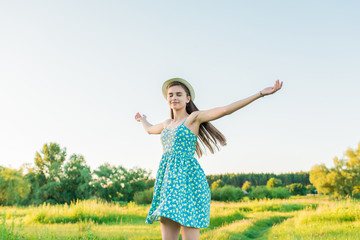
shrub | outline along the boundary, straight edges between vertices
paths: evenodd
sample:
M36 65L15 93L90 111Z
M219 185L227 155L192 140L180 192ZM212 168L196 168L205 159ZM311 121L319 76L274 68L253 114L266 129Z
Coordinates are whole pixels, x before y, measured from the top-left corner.
M220 188L214 188L216 189L211 188L211 199L213 200L220 201L220 190L221 192Z
M316 187L310 184L306 186L306 193L309 194L316 194L317 192L316 188L314 188Z
M360 186L354 186L354 191L353 189L352 196L355 198L360 199Z
M236 187L232 186L225 186L221 188L220 197L220 201L237 201L243 198L244 196L244 194L241 188Z
M49 199L45 201L45 204L55 205L59 203L55 200L53 199Z
M258 186L254 188L249 195L249 199L251 200L258 199L266 199L264 198L270 199L277 198L282 199L289 198L290 196L290 194L286 187L281 187L269 188L265 186Z
M275 187L277 188L273 188L270 190L271 196L271 198L284 199L286 199L290 197L290 194L287 188L285 187Z
M212 200L223 201L237 201L241 200L244 196L244 194L241 188L240 188L233 186L226 185L226 186L219 188L211 189L211 198Z
M306 188L300 183L294 183L287 186L288 189L290 194L293 195L305 195L306 193Z
M272 197L269 189L265 186L257 186L250 192L249 197L250 200L259 199L270 198Z
M149 204L151 203L153 198L153 193L154 189L153 187L149 189L143 191L137 192L134 195L134 201L138 204Z

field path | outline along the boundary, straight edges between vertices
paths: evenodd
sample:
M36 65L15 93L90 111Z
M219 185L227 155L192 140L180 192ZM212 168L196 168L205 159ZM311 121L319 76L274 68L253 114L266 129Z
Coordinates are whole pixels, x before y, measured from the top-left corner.
M289 218L290 217L280 216L275 216L264 219L261 219L254 222L252 226L248 227L246 231L245 231L240 234L248 239L268 239L267 236L269 234L270 230L275 224L279 224L283 222L285 220Z
M224 239L229 240L234 239L238 240L261 239L268 239L268 235L271 229L274 225L278 225L290 218L294 217L294 213L280 213L270 212L266 214L262 213L255 213L251 214L245 219L235 221L229 224L225 224L222 226L205 232L200 235L200 239L214 239L220 240Z

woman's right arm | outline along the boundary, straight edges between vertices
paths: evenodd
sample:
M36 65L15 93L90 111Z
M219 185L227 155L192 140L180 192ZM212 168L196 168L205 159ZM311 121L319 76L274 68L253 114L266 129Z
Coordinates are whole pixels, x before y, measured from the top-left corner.
M136 120L139 122L141 122L144 128L148 134L160 134L164 128L167 120L164 122L159 124L153 125L149 123L146 119L146 115L142 115L141 117L140 113L137 113L135 117L135 121Z

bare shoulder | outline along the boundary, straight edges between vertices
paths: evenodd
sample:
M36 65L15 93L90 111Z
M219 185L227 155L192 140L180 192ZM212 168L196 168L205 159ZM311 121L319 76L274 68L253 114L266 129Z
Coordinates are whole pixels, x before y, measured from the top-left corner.
M172 119L167 119L163 122L162 123L165 129L170 123L171 123Z
M195 111L193 111L189 116L189 118L196 118L201 111L199 110Z

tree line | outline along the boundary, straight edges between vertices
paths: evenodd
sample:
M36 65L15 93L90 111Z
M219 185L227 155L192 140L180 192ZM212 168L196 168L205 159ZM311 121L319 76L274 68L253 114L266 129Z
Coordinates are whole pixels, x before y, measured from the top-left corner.
M273 173L240 173L236 174L232 173L224 174L211 175L207 176L207 179L210 187L216 181L220 180L226 185L231 185L237 187L242 187L245 182L250 182L254 186L258 186L267 185L267 182L272 178L280 179L283 185L290 185L294 183L300 183L304 186L310 185L309 176L309 172L299 171L301 172L277 174Z
M360 198L360 141L358 144L358 148L356 149L349 148L345 153L343 157L341 158L336 157L333 159L334 167L328 168L323 164L318 164L312 167L310 174L310 182L315 186L319 193L333 196L337 198L349 197L356 198Z
M75 200L80 200L93 198L102 199L108 201L134 201L134 197L140 199L142 195L138 193L144 192L144 197L148 203L151 197L155 179L150 178L151 172L140 168L127 169L122 166L112 166L107 163L102 164L96 169L92 171L86 162L83 156L79 154L73 154L67 158L66 148L61 148L59 144L55 143L43 144L42 150L36 152L34 160L34 167L30 164L24 164L19 170L2 167L0 165L0 205L36 205L45 203L56 204L70 203ZM208 175L207 179L210 187L215 182L220 180L226 185L232 185L240 188L246 181L251 182L252 186L263 185L272 177L276 177L286 184L296 182L308 185L308 173L304 172L299 173L279 174L263 173Z
M148 177L152 173L137 167L129 170L121 166L116 167L107 163L100 165L96 170L91 171L83 156L78 154L73 154L67 159L66 148L62 148L56 143L44 144L42 151L37 152L34 161L35 167L31 167L29 163L24 165L18 170L2 167L0 165L0 205L36 205L45 203L56 204L71 203L71 201L93 198L103 199L107 201L132 201L135 193L153 187L154 181Z
M316 193L326 195L337 198L343 198L347 197L356 198L360 198L360 141L357 149L348 148L343 157L341 158L336 157L333 159L334 167L328 168L323 164L317 164L313 166L310 172L302 172L278 174L269 173L225 174L207 176L208 180L212 189L217 189L221 192L222 188L226 187L227 195L232 192L234 196L239 193L238 189L234 189L230 191L228 186L240 187L250 193L248 198L273 198L279 193L283 196L312 194ZM273 190L276 190L275 195Z
M67 155L66 148L62 148L56 143L43 144L42 149L35 154L34 165L24 164L19 170L7 168L0 166L0 205L36 205L46 203L57 204L70 203L71 201L95 198L107 201L133 201L143 193L148 202L151 197L155 179L150 178L151 171L136 167L128 170L122 166L113 166L107 163L102 164L96 169L92 171L81 154ZM286 187L290 193L302 195L315 192L311 183L315 186L319 193L340 196L360 197L360 142L359 148L355 150L349 149L343 159L334 158L335 167L328 169L324 164L316 165L308 172L284 173L280 174L268 173L235 173L207 175L207 180L212 189L227 186L233 186L250 192L257 187L259 188L271 184Z

